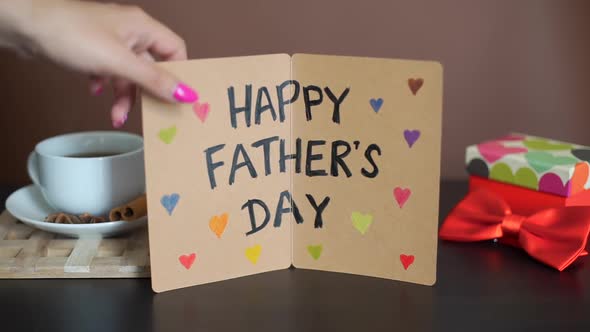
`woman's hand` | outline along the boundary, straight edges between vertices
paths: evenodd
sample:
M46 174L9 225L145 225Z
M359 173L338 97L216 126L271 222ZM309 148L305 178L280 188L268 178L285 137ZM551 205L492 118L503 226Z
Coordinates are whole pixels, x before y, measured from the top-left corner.
M88 74L91 79L90 88L94 94L100 94L104 86L109 83L113 86L115 99L111 112L113 126L119 128L124 124L135 98L135 84L140 86L154 95L166 101L191 103L198 100L197 93L172 75L154 64L154 60L185 60L187 56L185 43L180 37L137 7L68 0L0 0L0 29L7 30L7 23L14 30L0 34L0 39L4 34L4 42L34 54L40 54L66 67ZM13 8L4 8L12 4Z

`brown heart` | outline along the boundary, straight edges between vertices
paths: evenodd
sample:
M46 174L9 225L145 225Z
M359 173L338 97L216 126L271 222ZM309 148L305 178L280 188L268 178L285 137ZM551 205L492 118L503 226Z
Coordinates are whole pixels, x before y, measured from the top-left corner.
M413 95L416 95L418 91L422 86L424 82L425 81L421 78L419 78L413 79L415 78L411 78L409 79L408 80L408 85Z

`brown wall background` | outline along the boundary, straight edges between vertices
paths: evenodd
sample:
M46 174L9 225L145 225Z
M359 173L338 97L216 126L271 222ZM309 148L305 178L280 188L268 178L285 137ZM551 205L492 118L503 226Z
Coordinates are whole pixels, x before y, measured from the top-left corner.
M463 156L466 145L512 131L523 132L590 145L590 19L590 1L490 0L423 1L391 0L358 1L350 0L274 0L222 1L218 0L184 1L136 0L123 2L139 5L185 38L191 58L201 58L274 53L315 53L436 60L444 64L445 74L442 173L447 178L464 177ZM101 97L90 97L85 77L37 60L23 60L8 52L0 52L0 184L21 184L29 182L25 169L25 159L37 141L50 136L73 131L110 129L109 105L110 92ZM140 113L135 109L125 130L141 133Z

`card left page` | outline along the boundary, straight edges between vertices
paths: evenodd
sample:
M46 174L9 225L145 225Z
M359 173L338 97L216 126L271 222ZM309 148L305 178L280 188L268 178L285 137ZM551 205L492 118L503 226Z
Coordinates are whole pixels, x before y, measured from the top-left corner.
M291 225L289 213L282 213L277 207L288 193L290 182L289 170L269 161L276 159L279 152L285 153L289 151L290 118L288 105L280 94L287 95L286 84L290 78L290 57L285 54L198 60L159 64L198 91L199 100L193 104L168 104L143 93L142 104L152 283L152 288L158 292L280 269L289 268L291 261Z

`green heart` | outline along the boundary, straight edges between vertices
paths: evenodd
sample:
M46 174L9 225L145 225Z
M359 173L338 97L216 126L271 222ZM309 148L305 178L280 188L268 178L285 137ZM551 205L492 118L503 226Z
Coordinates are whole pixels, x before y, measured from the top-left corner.
M515 175L512 172L512 171L508 165L504 163L498 163L493 166L490 172L490 179L492 179L501 182L519 185L520 186L536 190L538 189L538 180L536 175L531 169L527 168L522 168L518 169Z
M176 126L171 126L173 127L166 128L159 131L158 135L161 140L166 144L170 144L173 140L177 132L177 130Z
M548 152L540 151L534 151L526 153L525 157L528 162L532 168L536 170L538 173L542 173L550 169L555 166L562 165L572 165L576 164L577 160L576 158L565 156L554 156Z
M314 260L318 260L321 254L323 249L322 245L309 245L307 248L308 251L311 256Z
M359 212L353 212L351 217L353 225L363 236L367 231L373 220L373 216L370 214L363 214Z
M570 144L564 143L552 143L547 140L543 139L528 139L523 142L526 147L530 149L541 150L566 150L571 149L574 147Z

